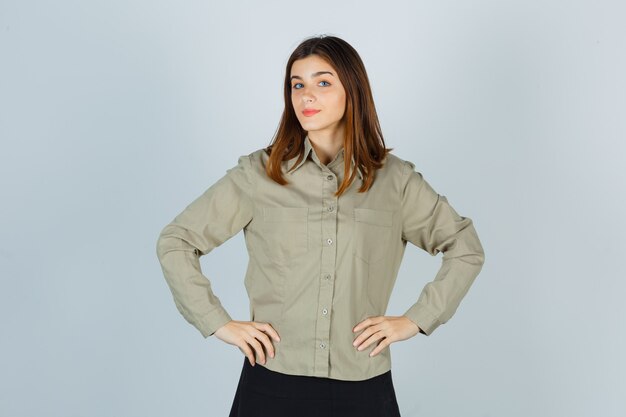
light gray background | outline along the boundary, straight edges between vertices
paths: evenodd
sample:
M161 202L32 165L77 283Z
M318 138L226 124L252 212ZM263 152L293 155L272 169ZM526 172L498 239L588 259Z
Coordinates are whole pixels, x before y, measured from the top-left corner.
M97 1L0 1L0 183L2 187L0 259L0 416L227 416L244 359L240 350L215 338L205 339L177 312L154 252L158 233L173 217L245 155L269 143L281 114L283 69L290 52L307 36L324 33L343 37L358 50L368 70L386 142L400 158L411 160L440 194L445 194L459 213L473 219L486 251L486 265L454 317L429 337L421 335L391 345L394 382L403 417L623 416L625 411L625 231L626 35L623 3L616 1L477 1L383 2L317 2ZM242 232L202 259L202 267L227 310L238 320L248 320L248 301L243 284L247 257ZM423 286L434 277L442 261L409 244L387 315L399 315L416 300Z

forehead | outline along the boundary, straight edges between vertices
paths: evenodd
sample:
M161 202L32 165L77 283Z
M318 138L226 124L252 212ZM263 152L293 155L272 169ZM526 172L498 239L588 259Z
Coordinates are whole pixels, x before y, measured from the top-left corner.
M293 62L290 75L307 76L314 72L325 70L330 71L334 74L336 74L334 68L326 61L317 55L310 55L305 58L299 59Z

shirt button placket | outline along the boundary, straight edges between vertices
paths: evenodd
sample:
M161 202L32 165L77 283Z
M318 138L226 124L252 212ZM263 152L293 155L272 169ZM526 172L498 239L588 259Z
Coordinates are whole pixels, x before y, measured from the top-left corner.
M318 303L318 314L316 330L316 338L317 344L314 370L315 376L324 377L329 377L330 370L329 361L330 323L332 311L332 304L334 289L334 280L331 279L335 270L336 258L336 242L337 228L336 213L337 199L334 195L337 189L337 181L335 175L326 171L323 175L322 196L321 200L323 205L322 226L322 236L324 240L324 244L322 248L320 289Z

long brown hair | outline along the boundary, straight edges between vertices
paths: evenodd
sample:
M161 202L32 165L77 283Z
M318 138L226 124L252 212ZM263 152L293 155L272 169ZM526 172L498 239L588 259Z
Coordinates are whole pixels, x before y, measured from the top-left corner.
M308 38L301 42L292 53L286 65L284 84L284 95L285 107L276 133L271 143L265 148L265 152L270 155L266 168L267 175L282 186L289 183L282 175L281 162L299 156L292 169L302 160L304 151L304 142L307 132L302 127L295 113L291 98L291 84L290 73L294 61L313 55L319 56L335 68L346 93L346 106L343 118L345 122L344 153L344 180L335 194L339 196L349 187L356 175L356 170L349 174L350 162L353 157L356 167L360 168L364 178L363 183L358 192L366 192L374 181L375 171L383 166L382 161L393 148L386 148L375 107L368 77L363 62L355 49L345 41L335 36L320 35Z

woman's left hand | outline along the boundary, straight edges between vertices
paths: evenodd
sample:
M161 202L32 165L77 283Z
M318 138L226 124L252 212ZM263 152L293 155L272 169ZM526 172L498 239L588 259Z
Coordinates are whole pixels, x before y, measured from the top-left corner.
M371 344L380 340L377 346L370 354L372 357L394 342L408 339L420 332L420 328L408 318L405 316L377 316L370 317L357 324L353 329L355 333L363 329L365 330L354 340L353 344L358 350L362 350Z

